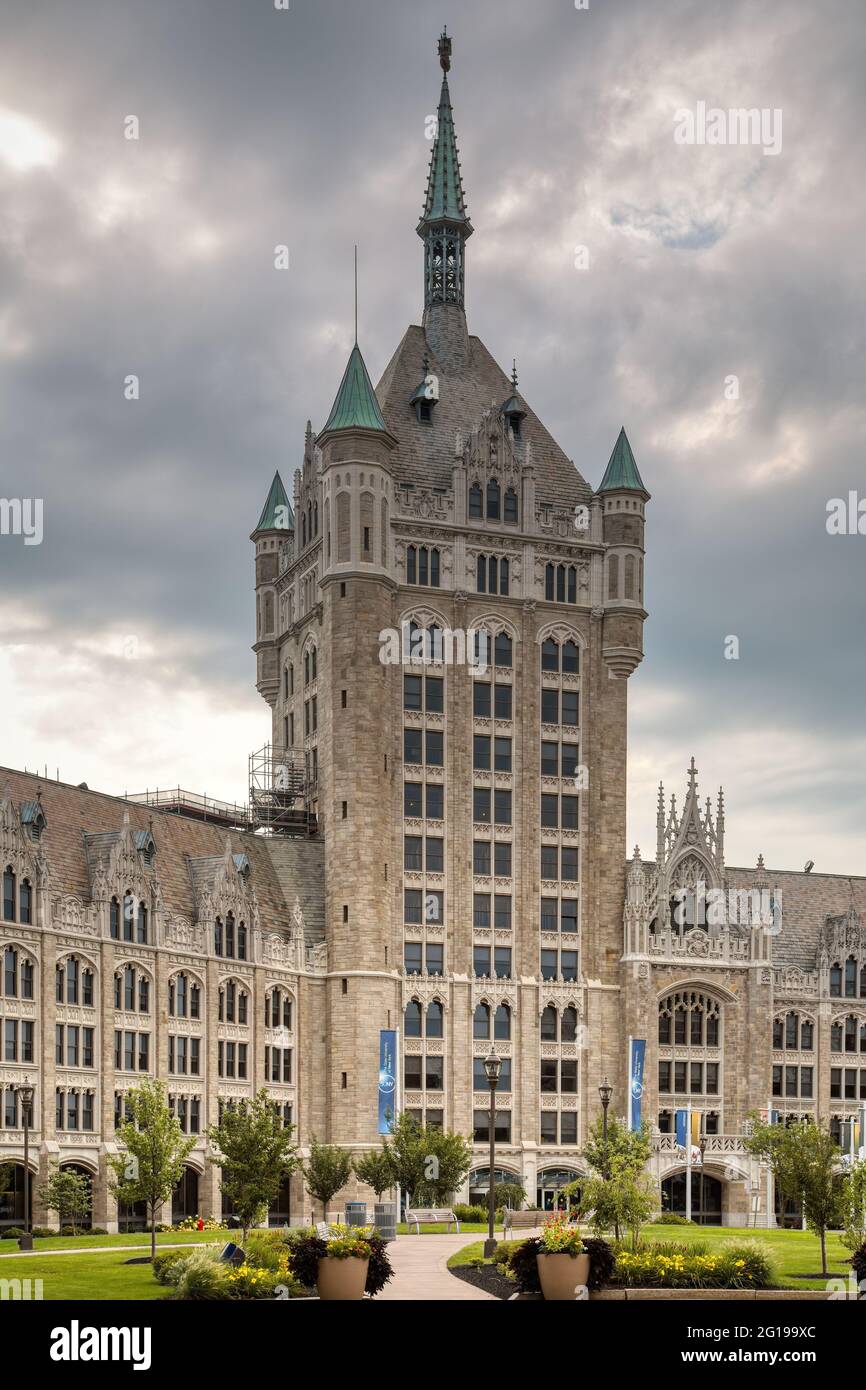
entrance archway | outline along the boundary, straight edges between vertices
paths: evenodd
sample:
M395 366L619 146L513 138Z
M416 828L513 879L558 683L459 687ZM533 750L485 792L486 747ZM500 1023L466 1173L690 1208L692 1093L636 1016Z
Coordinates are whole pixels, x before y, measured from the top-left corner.
M25 1201L24 1197L25 1179L25 1170L23 1164L17 1163L0 1164L0 1229L18 1228L23 1230L25 1225ZM32 1226L33 1192L36 1176L31 1169L29 1188L29 1207Z
M181 1177L172 1194L172 1224L177 1224L181 1221L198 1215L199 1203L199 1173L189 1166L185 1166Z
M94 1175L89 1169L75 1162L64 1162L60 1165L63 1172L72 1172L86 1179L89 1185L90 1197L90 1203L86 1212L75 1216L74 1221L64 1213L62 1219L61 1225L74 1225L77 1230L91 1230L93 1223L93 1213L92 1208L93 1194L92 1187Z
M547 1211L570 1210L571 1199L563 1193L562 1189L579 1179L581 1174L575 1169L561 1167L542 1169L537 1176L537 1198L536 1205L538 1209Z
M148 1207L146 1201L140 1201L133 1204L118 1202L118 1232L123 1233L139 1233L148 1229Z
M699 1168L691 1170L691 1219L698 1224L711 1225L722 1225L722 1182ZM686 1216L686 1190L687 1172L683 1170L664 1179L661 1185L663 1210L682 1216Z
M470 1205L487 1207L489 1190L489 1165L476 1167L469 1173L469 1201ZM523 1183L519 1174L507 1169L496 1167L494 1171L494 1187L503 1184L516 1184L522 1187Z

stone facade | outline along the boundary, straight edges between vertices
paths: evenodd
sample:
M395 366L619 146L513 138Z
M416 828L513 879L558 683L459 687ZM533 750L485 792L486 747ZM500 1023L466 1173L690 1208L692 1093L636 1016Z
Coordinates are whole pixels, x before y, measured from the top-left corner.
M475 1137L475 1168L462 1197L486 1185L488 1091L473 1078L492 1045L506 1064L497 1106L498 1164L540 1202L583 1171L580 1151L607 1077L617 1114L627 1111L630 1038L647 1040L643 1114L656 1130L653 1170L666 1185L684 1171L673 1116L689 1104L701 1114L706 1174L723 1220L767 1219L767 1192L742 1146L749 1113L760 1108L847 1120L866 1099L866 879L725 867L723 800L701 809L693 763L682 815L659 800L656 861L625 860L627 682L642 658L646 492L623 431L597 491L586 482L479 339L468 332L462 291L469 223L464 208L446 79L421 232L425 245L424 321L408 328L373 394L357 344L327 426L307 432L290 508L278 476L252 539L255 547L257 687L272 712L271 792L285 771L302 814L290 834L254 835L255 815L235 829L227 809L202 822L191 801L176 814L9 771L0 813L0 865L11 888L1 928L3 1053L0 1057L0 1159L21 1160L23 1136L13 1088L27 1079L36 1085L32 1162L41 1179L55 1162L79 1164L95 1178L94 1223L113 1228L118 1218L105 1175L122 1093L144 1075L160 1076L202 1134L225 1103L266 1085L307 1147L312 1135L357 1151L376 1144L379 1030L400 1032L402 1108ZM701 888L772 895L771 917L709 923L699 904ZM200 1138L176 1209L221 1210L218 1183ZM296 1177L273 1218L310 1216L311 1205ZM197 991L197 1017L176 1015L179 977ZM695 920L678 922L672 907L693 896ZM437 264L442 245L455 252L455 270ZM265 1002L281 990L279 1029ZM226 956L231 915L234 957Z

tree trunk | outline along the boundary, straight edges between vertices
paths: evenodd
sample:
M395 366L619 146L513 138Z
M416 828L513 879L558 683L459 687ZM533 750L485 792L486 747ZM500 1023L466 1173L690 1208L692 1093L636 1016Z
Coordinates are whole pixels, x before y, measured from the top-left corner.
M155 1219L156 1211L156 1204L151 1202L151 1262L155 1261L156 1251L156 1223Z
M822 1262L822 1276L828 1276L826 1248L826 1232L822 1229L820 1232L821 1254Z

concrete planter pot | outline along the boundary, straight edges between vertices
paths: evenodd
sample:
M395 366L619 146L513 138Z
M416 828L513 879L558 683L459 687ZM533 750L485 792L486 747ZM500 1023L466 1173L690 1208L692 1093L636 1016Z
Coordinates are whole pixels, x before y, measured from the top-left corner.
M590 1255L583 1253L576 1256L565 1253L546 1254L539 1251L537 1258L538 1270L543 1296L546 1301L574 1301L581 1296L580 1291L587 1286L590 1270Z
M340 1258L326 1256L320 1259L318 1264L317 1287L320 1299L327 1301L360 1301L364 1296L369 1260L356 1257Z

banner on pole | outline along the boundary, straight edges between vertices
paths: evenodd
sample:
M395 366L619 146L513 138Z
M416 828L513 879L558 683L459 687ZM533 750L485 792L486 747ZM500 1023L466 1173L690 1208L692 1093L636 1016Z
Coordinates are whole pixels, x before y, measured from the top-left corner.
M646 1048L646 1040L631 1038L630 1072L630 1122L629 1126L632 1131L640 1130L641 1125L642 1101L644 1086L644 1071Z
M387 1135L396 1116L397 1084L397 1034L395 1030L381 1030L378 1081L378 1133Z

